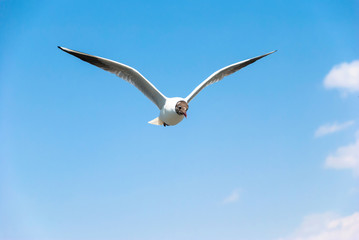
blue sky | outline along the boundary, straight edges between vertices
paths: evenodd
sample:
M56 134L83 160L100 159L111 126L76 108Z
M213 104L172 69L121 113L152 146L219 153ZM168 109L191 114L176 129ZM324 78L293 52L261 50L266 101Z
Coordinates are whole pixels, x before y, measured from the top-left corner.
M62 1L22 1L0 0L0 114L1 118L0 145L0 240L124 239L128 240L195 239L221 240L298 239L327 240L326 232L345 240L358 239L359 185L359 127L358 120L359 86L358 71L359 48L358 41L359 1ZM159 114L157 108L133 86L113 75L79 60L57 49L58 45L115 60L134 67L168 97L185 97L203 80L217 70L229 64L276 50L273 54L205 89L191 102L188 117L177 126L164 128L146 124ZM328 230L328 223L351 222L350 230L343 226Z

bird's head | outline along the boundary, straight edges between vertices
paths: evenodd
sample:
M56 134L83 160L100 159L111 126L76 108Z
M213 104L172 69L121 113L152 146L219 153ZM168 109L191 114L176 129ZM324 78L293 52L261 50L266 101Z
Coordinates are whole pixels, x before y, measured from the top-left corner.
M188 106L187 102L186 102L182 100L180 102L179 100L176 104L175 109L177 114L180 115L185 115L183 116L187 117L187 111L189 107Z

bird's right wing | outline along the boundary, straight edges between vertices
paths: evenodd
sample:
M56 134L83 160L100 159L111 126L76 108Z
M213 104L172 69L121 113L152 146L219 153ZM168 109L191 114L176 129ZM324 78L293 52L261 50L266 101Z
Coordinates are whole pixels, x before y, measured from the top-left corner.
M162 109L166 101L166 97L152 84L135 69L121 63L107 59L87 54L69 49L62 47L57 47L62 50L80 59L105 70L115 74L119 77L127 81L132 84L138 89L146 96L155 104L156 104L159 109Z
M219 81L223 79L224 77L236 72L237 71L247 66L264 57L277 51L272 51L272 52L259 56L249 59L230 65L219 70L214 73L205 80L192 91L185 99L188 104L201 90L207 86Z

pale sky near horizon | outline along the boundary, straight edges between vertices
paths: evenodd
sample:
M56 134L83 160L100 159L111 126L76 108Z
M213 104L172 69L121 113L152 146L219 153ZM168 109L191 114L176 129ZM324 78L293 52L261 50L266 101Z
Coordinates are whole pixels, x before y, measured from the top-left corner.
M359 1L353 1L163 1L26 1L0 0L0 240L112 240L181 240L185 239L208 240L359 240L359 29ZM133 86L121 79L59 50L58 45L121 62L135 68L168 97L185 97L202 81L215 71L227 65L272 51L277 52L204 89L190 104L187 118L175 127L159 127L146 123L160 114L155 105Z

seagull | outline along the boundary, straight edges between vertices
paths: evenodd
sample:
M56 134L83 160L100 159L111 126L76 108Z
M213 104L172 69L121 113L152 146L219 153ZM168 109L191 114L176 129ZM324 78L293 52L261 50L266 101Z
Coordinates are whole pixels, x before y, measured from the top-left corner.
M115 61L100 57L91 55L63 47L58 46L58 48L84 61L110 72L127 81L133 85L139 90L159 108L160 112L159 117L147 122L154 125L172 126L176 125L186 117L186 119L190 101L203 89L208 86L221 80L226 76L230 75L264 57L277 51L273 51L266 54L238 62L223 68L215 72L196 87L186 98L176 97L169 98L164 95L150 82L135 69L126 65Z

